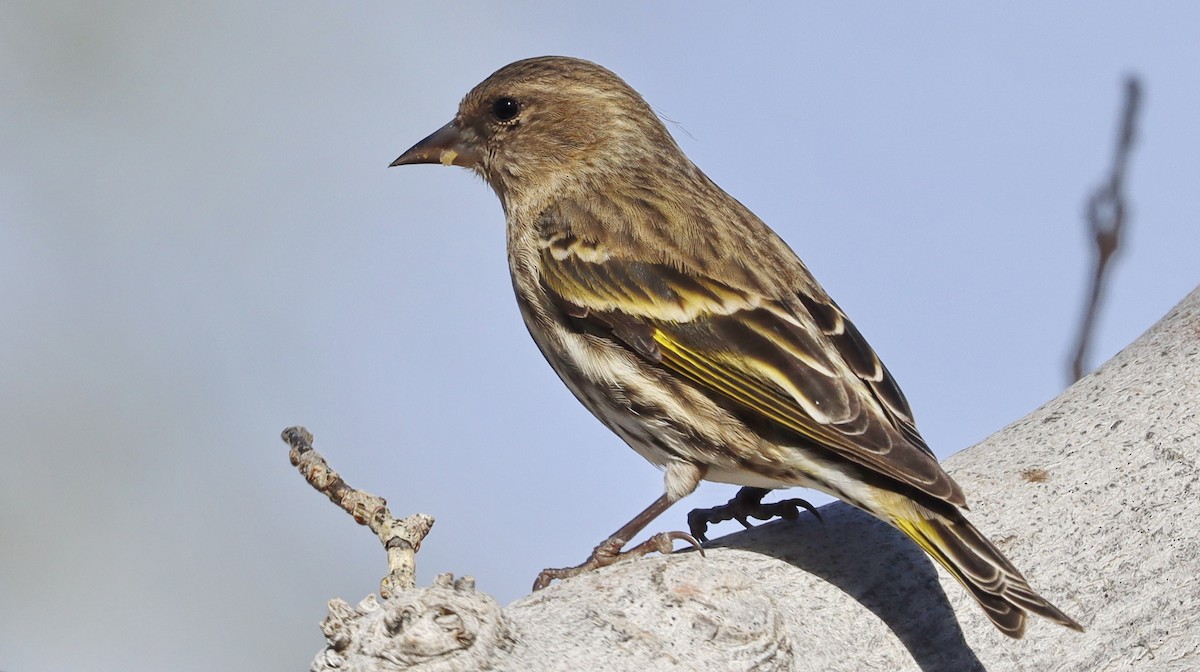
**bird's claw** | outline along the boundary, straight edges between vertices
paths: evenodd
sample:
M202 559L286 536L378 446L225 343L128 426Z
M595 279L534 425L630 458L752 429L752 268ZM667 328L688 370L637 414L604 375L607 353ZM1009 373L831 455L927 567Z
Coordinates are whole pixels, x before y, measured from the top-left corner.
M597 546L586 561L574 567L545 569L540 572L533 585L533 590L536 591L546 587L555 580L561 580L569 578L625 560L643 556L655 552L665 555L674 552L674 541L683 541L688 543L704 557L704 551L696 537L691 534L679 531L657 533L642 543L622 552L625 542L616 538L609 538Z
M701 542L691 534L680 531L656 533L650 539L627 551L623 555L631 557L636 557L656 551L665 555L674 552L674 541L683 541L691 545L701 556L705 555Z
M731 520L735 520L748 529L754 526L749 521L750 517L763 522L777 517L786 520L796 520L803 509L813 514L819 521L823 520L818 510L806 500L794 498L771 503L763 503L762 499L770 490L759 488L743 487L730 501L723 505L707 509L695 509L688 514L688 523L692 536L702 541L708 541L706 534L709 524Z

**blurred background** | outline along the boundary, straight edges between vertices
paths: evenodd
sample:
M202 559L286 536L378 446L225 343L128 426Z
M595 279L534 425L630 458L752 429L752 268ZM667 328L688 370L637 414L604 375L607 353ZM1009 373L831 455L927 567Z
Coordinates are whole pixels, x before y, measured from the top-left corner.
M438 519L418 558L420 584L442 571L471 575L503 604L518 599L543 567L573 564L661 492L661 475L584 412L545 364L519 321L507 274L502 213L491 190L464 170L434 166L385 168L402 151L448 120L467 89L510 60L552 53L590 58L616 71L657 107L695 163L783 235L856 322L903 385L929 443L944 458L1016 420L1062 390L1093 253L1082 222L1083 202L1110 167L1125 74L1143 75L1146 96L1127 186L1132 215L1101 314L1092 360L1098 365L1148 328L1198 283L1200 241L1200 4L976 3L950 6L766 3L716 9L685 3L609 2L593 10L548 3L259 2L108 2L7 0L0 7L0 663L3 671L303 670L323 642L318 626L331 596L356 601L377 589L385 556L371 535L306 485L289 465L280 430L301 423L349 483L386 497L397 515L421 511ZM707 484L653 527L681 529L688 509L725 502L735 488Z

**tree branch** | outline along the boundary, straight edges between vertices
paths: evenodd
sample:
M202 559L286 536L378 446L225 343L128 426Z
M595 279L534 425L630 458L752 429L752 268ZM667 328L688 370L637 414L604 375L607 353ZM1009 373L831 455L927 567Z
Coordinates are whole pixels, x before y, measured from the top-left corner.
M434 523L434 518L426 514L415 514L400 520L393 518L384 499L350 487L313 447L313 435L302 427L292 427L283 431L282 438L290 447L289 456L291 462L314 488L328 496L331 501L353 516L355 521L375 532L386 549L389 573L381 580L380 593L385 599L399 591L413 588L415 584L415 556Z
M1095 190L1086 203L1086 222L1096 245L1097 253L1088 299L1080 326L1070 372L1070 382L1077 381L1083 376L1087 358L1109 262L1119 247L1120 238L1127 214L1124 183L1129 157L1135 137L1136 121L1141 99L1141 86L1137 77L1129 77L1126 82L1125 100L1113 164L1107 181Z

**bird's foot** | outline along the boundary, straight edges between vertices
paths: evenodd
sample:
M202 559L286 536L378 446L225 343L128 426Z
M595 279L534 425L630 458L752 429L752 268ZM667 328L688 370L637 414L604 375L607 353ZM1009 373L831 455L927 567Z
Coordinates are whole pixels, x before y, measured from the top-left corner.
M703 557L704 553L698 540L690 534L679 531L657 533L646 541L632 548L622 552L626 541L612 536L596 547L586 561L574 567L544 569L538 576L533 586L534 591L544 588L555 580L561 580L569 578L628 559L639 557L654 552L665 554L673 552L675 540L684 541L692 545Z
M763 488L743 487L727 504L707 509L695 509L688 514L689 528L692 536L702 541L708 541L706 534L709 524L735 519L748 529L753 527L748 518L764 521L777 517L787 520L797 520L801 509L807 510L821 521L821 516L815 507L805 500L796 498L770 503L763 503L762 498L771 491Z

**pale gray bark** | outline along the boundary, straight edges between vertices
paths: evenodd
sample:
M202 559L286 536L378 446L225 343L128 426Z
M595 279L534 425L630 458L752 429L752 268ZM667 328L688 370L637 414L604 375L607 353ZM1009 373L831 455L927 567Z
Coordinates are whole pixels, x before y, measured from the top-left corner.
M325 626L336 645L319 655L313 669L374 670L721 670L1019 670L1200 669L1200 505L1197 501L1200 452L1200 288L1118 356L1050 402L976 446L950 457L944 465L969 495L971 520L994 539L1041 593L1088 628L1083 634L1034 618L1025 639L1016 642L999 634L960 586L897 531L840 503L822 507L823 525L808 515L725 537L703 558L692 552L638 559L552 586L502 609L470 584L442 579L433 587L404 592L380 606L338 607Z

